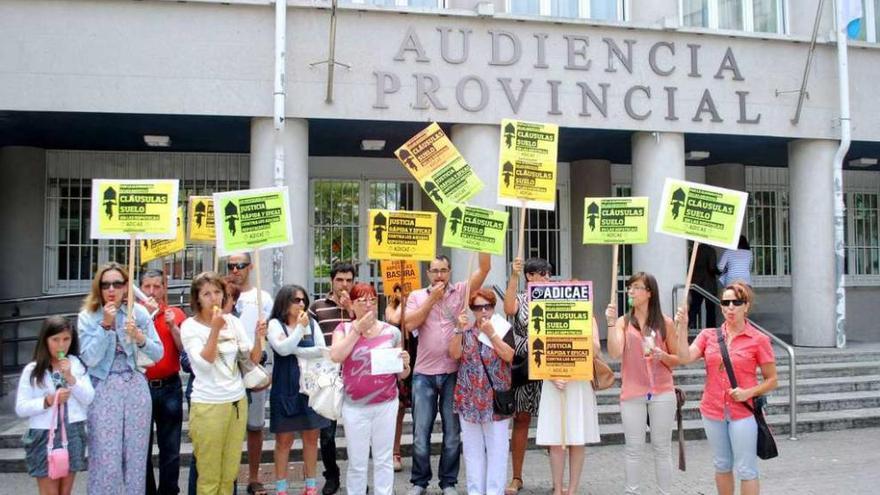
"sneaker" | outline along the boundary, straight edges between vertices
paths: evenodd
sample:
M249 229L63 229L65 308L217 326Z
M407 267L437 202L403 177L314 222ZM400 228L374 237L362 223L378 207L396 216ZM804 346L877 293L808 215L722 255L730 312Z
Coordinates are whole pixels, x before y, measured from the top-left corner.
M418 485L412 485L409 490L408 489L407 495L425 495L426 491L426 488Z
M322 489L322 495L333 495L338 492L340 487L340 483L338 478L330 478L326 480L326 481Z
M458 492L454 486L448 486L442 489L442 495L458 495Z

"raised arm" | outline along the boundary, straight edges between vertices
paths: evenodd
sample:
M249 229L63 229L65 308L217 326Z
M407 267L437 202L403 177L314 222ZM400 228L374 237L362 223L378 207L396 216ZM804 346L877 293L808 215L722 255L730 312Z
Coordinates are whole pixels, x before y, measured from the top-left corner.
M676 336L678 340L677 344L676 353L679 359L679 365L685 365L697 361L702 357L703 352L697 340L689 346L687 341L688 333L688 312L686 306L681 306L677 309L674 323Z
M517 290L518 288L519 280L523 265L522 258L518 257L513 260L512 269L504 296L504 311L506 316L514 316L518 311Z
M473 293L480 289L489 273L491 268L491 254L481 252L478 257L478 268L470 275L468 280L470 287L470 292Z

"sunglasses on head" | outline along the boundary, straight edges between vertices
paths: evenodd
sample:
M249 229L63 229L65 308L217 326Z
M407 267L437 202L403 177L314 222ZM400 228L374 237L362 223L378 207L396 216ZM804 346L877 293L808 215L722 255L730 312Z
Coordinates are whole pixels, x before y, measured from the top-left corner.
M470 309L475 312L486 311L490 311L494 310L495 305L493 304L488 303L486 304L479 304L470 305Z
M723 307L727 307L731 305L738 307L743 305L746 301L737 299L735 300L721 300L719 304Z
M245 262L242 262L238 263L228 263L227 266L228 270L231 271L238 270L242 270L250 266L250 263Z
M118 280L116 281L100 281L100 288L103 290L107 290L111 288L118 289L124 288L127 282Z

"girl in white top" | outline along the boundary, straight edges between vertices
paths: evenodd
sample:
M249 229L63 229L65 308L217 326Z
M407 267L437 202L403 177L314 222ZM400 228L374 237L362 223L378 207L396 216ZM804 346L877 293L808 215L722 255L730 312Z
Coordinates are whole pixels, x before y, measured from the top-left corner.
M194 451L198 464L197 492L201 495L226 494L237 476L247 415L247 405L244 386L238 364L238 352L248 353L252 363L259 363L262 352L262 343L266 334L265 321L258 325L256 331L256 343L252 343L239 319L222 311L226 296L226 284L218 274L206 271L193 279L191 290L191 303L194 315L181 325L181 337L195 376L189 419Z
M71 494L76 472L86 470L85 448L86 440L85 425L88 407L94 397L94 390L83 363L74 355L78 352L76 334L67 320L59 315L47 319L43 324L34 353L34 360L25 367L19 381L15 408L17 416L29 418L29 430L24 437L27 467L30 475L36 477L40 494ZM66 477L57 480L49 479L47 457L48 431L52 424L52 407L56 399L64 410L64 423L67 434L70 472ZM55 447L62 445L60 416L56 420Z

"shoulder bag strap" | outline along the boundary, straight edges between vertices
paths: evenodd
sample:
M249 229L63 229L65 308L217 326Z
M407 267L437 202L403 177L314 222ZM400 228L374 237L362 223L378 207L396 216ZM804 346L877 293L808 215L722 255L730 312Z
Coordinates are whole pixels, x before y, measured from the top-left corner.
M726 370L730 383L733 388L737 388L738 386L729 355L728 349L725 342L722 331L720 327L716 327L716 334L720 351L721 352L725 370ZM744 401L741 403L755 415L756 412L748 401Z
M481 350L483 345L477 338L477 351L478 355L477 356L483 368L491 387L493 391L495 390L494 383L488 370L482 358Z

